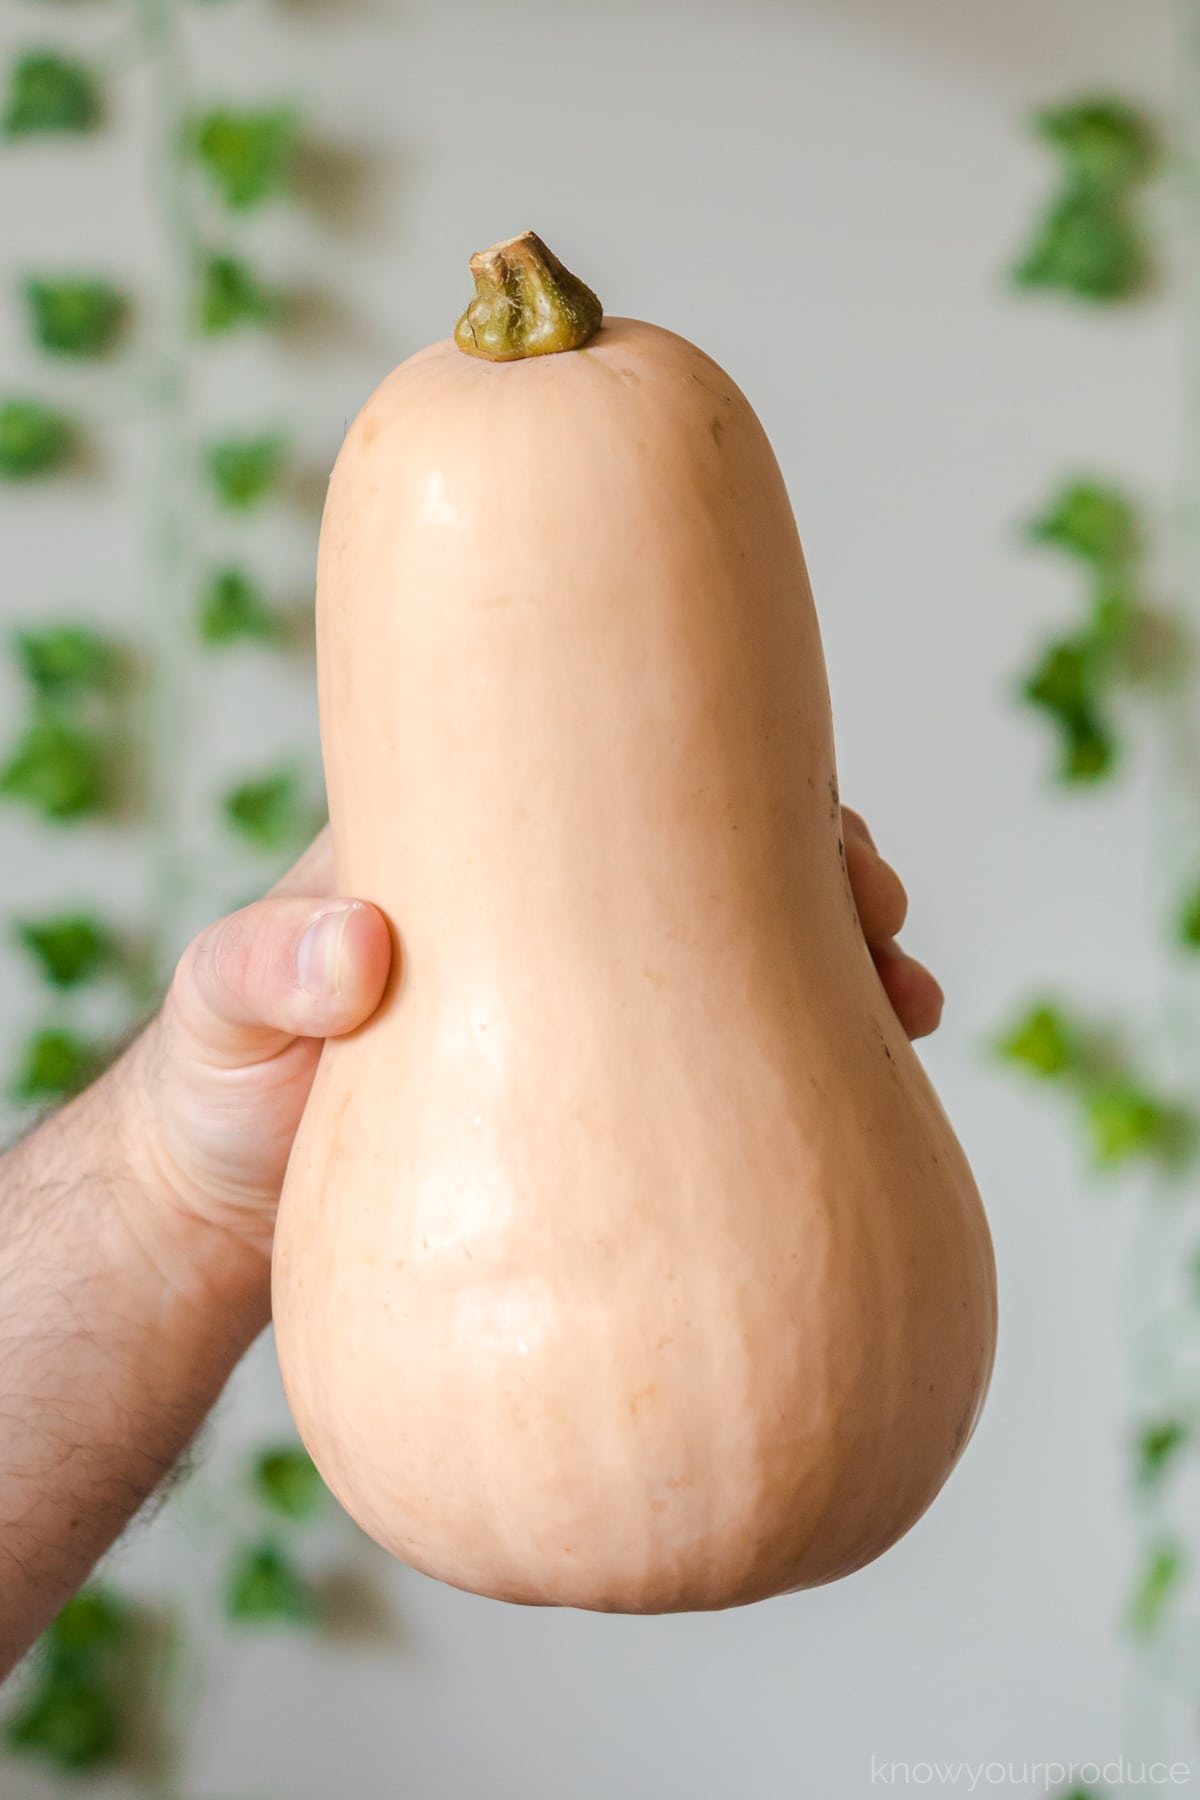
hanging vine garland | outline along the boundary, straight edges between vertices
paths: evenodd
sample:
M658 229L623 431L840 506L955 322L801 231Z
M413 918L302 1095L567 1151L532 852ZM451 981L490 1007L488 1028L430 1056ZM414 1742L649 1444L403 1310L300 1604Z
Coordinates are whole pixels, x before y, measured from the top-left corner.
M189 881L178 829L180 754L190 711L189 642L218 652L248 642L282 653L292 641L287 618L236 556L204 567L194 521L207 511L232 526L284 492L292 462L289 437L272 428L198 441L191 426L190 379L197 343L248 330L277 330L288 318L289 295L227 243L224 222L287 198L302 125L292 108L198 107L189 92L176 0L134 0L138 55L150 75L153 106L151 156L157 182L166 293L153 350L142 351L140 306L110 272L69 268L26 272L15 295L34 352L65 366L141 354L157 438L144 641L135 658L115 637L72 619L15 631L10 645L25 688L25 719L0 758L0 799L22 806L56 828L137 815L144 829L151 868L145 917L135 937L96 911L53 912L14 920L10 940L45 985L45 1014L25 1043L11 1077L9 1094L20 1105L45 1106L86 1085L113 1049L83 1028L81 1002L97 986L107 983L131 1025L167 975L175 921ZM145 1735L145 1715L162 1705L162 1657L143 1654L152 1622L143 1609L105 1582L93 1584L65 1607L34 1654L2 1733L9 1749L77 1774L123 1765ZM239 1504L221 1509L225 1572L218 1594L225 1618L242 1629L279 1624L319 1629L326 1615L322 1588L305 1567L304 1532L330 1503L314 1466L298 1444L266 1445L245 1460ZM109 111L101 75L61 44L37 44L18 54L0 91L0 134L12 149L48 136L81 138L102 128ZM102 445L103 423L76 418L37 393L0 393L0 484L43 482L69 476L83 448ZM315 809L300 771L287 767L246 774L217 799L217 813L235 840L278 858L296 852L314 829Z
M1098 1020L1058 996L1032 1000L997 1040L1000 1058L1070 1104L1099 1169L1140 1168L1145 1178L1140 1253L1151 1245L1156 1276L1141 1296L1130 1339L1142 1416L1130 1429L1130 1485L1138 1538L1137 1569L1123 1615L1127 1633L1162 1688L1195 1703L1200 1694L1196 1620L1188 1617L1189 1584L1196 1565L1195 1530L1176 1509L1181 1469L1200 1446L1200 1369L1195 1354L1200 1317L1200 1249L1180 1203L1200 1175L1200 1136L1194 1060L1200 1045L1189 1030L1177 1056L1151 1053L1156 1035L1171 1040L1182 1000L1168 999L1165 1019ZM1100 788L1118 778L1130 730L1159 743L1184 812L1196 820L1200 766L1193 751L1198 563L1178 568L1180 602L1168 607L1151 596L1150 532L1131 498L1108 480L1088 476L1062 487L1028 530L1031 543L1069 558L1082 576L1084 609L1078 628L1043 645L1018 687L1022 700L1053 724L1058 740L1057 779L1074 787ZM1140 189L1160 159L1158 130L1124 101L1088 98L1041 115L1036 125L1063 158L1064 190L1051 205L1015 275L1018 282L1093 304L1126 304L1142 295L1153 276ZM1200 884L1181 892L1162 947L1181 976L1179 957L1200 949ZM1200 92L1192 82L1183 108L1185 138L1195 140ZM1193 140L1184 144L1190 191L1200 198L1200 163ZM1194 0L1183 0L1187 43L1200 56ZM1184 497L1192 536L1200 522L1193 497ZM1187 224L1194 237L1200 218L1195 205Z

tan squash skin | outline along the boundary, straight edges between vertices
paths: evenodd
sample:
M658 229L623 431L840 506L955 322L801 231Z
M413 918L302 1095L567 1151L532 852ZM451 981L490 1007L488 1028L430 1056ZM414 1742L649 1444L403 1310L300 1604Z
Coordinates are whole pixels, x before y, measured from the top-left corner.
M610 319L582 351L490 364L440 342L388 376L351 427L332 478L319 555L318 631L324 753L341 891L377 901L395 926L400 974L368 1027L326 1047L293 1155L278 1225L274 1285L278 1351L296 1424L330 1486L363 1527L397 1556L445 1581L505 1600L633 1612L727 1607L843 1576L879 1555L919 1518L947 1477L975 1425L992 1367L996 1299L989 1233L965 1159L881 988L860 935L842 864L830 714L818 631L789 497L752 408L719 367L684 339L644 323Z

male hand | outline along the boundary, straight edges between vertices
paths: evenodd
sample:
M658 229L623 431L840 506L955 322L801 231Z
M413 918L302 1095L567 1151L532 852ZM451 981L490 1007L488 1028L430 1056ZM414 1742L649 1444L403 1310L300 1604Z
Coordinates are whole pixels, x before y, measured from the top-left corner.
M260 1269L264 1297L274 1220L291 1146L312 1083L323 1039L348 1032L371 1016L383 994L393 954L389 929L380 911L366 902L335 898L332 844L327 827L266 897L208 926L183 953L161 1010L109 1077L132 1088L132 1114L143 1121L144 1191L160 1214L146 1229L169 1257L172 1212L194 1246L198 1223L219 1261L221 1239L249 1252Z
M939 984L925 967L903 952L895 941L904 924L908 908L907 894L898 875L879 855L864 820L849 808L842 808L843 838L847 870L863 933L890 1002L910 1040L933 1034L941 1020L944 998Z

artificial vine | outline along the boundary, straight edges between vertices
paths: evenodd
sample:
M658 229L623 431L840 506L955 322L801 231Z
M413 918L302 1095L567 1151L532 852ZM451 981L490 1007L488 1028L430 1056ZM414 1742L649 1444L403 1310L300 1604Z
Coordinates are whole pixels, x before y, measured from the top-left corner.
M169 971L178 910L190 883L179 832L179 740L187 725L193 651L289 654L296 634L240 548L240 521L288 493L294 469L291 440L272 424L210 438L194 432L188 395L194 358L230 334L286 328L292 306L286 289L256 267L241 238L244 220L291 195L302 120L289 107L240 108L192 100L177 16L186 0L111 0L113 14L132 12L137 53L154 92L152 160L159 180L161 238L170 278L156 333L147 329L146 306L107 270L71 268L25 270L14 294L34 356L63 373L80 364L110 361L145 400L159 474L147 522L155 549L144 635L129 642L74 617L13 630L10 647L24 689L24 716L0 759L0 799L21 806L53 828L140 823L150 866L145 912L134 929L86 906L13 920L11 942L40 980L45 1004L10 1076L9 1093L18 1106L44 1106L86 1085L111 1053L112 1042L88 1029L92 995L103 988L124 1029L137 1020ZM40 1644L3 1734L10 1749L78 1773L129 1763L156 1701L155 1663L139 1651L155 1621L110 1585L97 1583L68 1604ZM244 1630L273 1623L319 1628L326 1614L321 1587L307 1570L304 1531L328 1502L320 1477L301 1448L270 1444L250 1457L238 1506L221 1510L225 1570L217 1589L225 1619ZM112 111L111 77L56 42L30 44L0 79L0 133L11 155L30 153L48 136L85 138L103 128ZM103 459L105 417L65 408L35 380L0 396L0 485L68 481L82 457ZM274 857L295 853L313 828L315 811L304 772L285 766L246 772L214 799L214 820L235 842Z
M1189 1232L1179 1201L1200 1172L1200 1119L1194 1098L1194 1041L1173 1073L1159 1018L1101 1016L1058 995L1033 998L996 1040L1000 1058L1062 1099L1081 1127L1093 1164L1106 1171L1137 1170L1143 1177L1142 1239L1152 1245L1158 1274L1132 1325L1132 1347L1141 1414L1129 1431L1129 1481L1139 1541L1135 1572L1124 1610L1125 1627L1159 1682L1194 1705L1200 1694L1200 1668L1195 1661L1195 1623L1186 1617L1190 1578L1196 1566L1195 1528L1179 1504L1181 1469L1200 1447L1200 1397L1193 1358L1200 1325L1200 1241ZM1134 733L1157 743L1194 821L1200 800L1191 721L1197 646L1189 628L1187 600L1200 568L1180 569L1178 592L1168 600L1156 590L1152 533L1135 500L1105 475L1075 477L1053 493L1026 530L1032 545L1057 554L1075 569L1082 597L1078 624L1040 646L1017 688L1022 701L1052 725L1057 741L1055 774L1064 785L1095 791L1118 781ZM1121 100L1089 97L1040 114L1035 127L1060 157L1061 188L1037 226L1031 246L1013 272L1018 283L1093 304L1128 303L1143 294L1153 275L1144 188L1160 159L1161 133L1133 106ZM1181 880L1173 865L1174 901L1155 925L1180 989L1186 959L1200 951L1200 884ZM1171 1038L1181 999L1167 1003L1166 1037Z

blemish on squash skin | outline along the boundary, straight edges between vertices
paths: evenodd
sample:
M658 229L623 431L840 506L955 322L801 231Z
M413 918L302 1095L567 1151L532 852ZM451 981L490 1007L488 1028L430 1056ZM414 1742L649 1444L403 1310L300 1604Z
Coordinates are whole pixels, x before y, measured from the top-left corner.
M724 429L724 422L715 414L710 421L709 429L716 447L720 450Z

